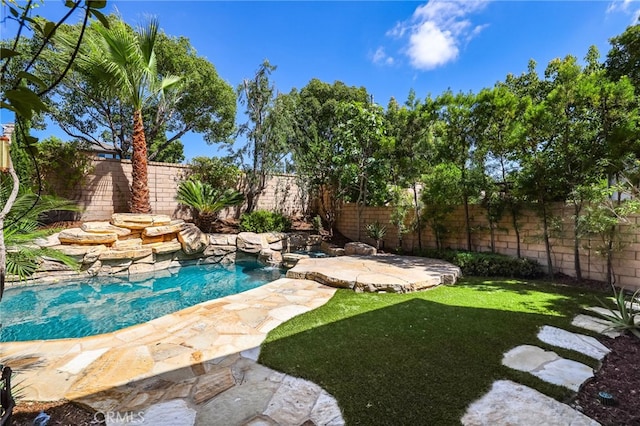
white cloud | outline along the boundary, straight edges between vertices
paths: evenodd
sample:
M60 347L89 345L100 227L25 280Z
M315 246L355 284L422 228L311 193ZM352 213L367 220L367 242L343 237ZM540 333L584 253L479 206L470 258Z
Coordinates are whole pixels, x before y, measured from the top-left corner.
M638 24L638 19L640 16L640 1L636 0L613 0L609 5L606 11L608 13L613 13L620 12L632 16L630 24L633 25Z
M386 33L389 36L400 39L408 38L408 43L406 51L412 65L417 69L428 70L441 66L456 59L459 55L461 42L467 42L479 34L488 25L475 25L467 18L471 14L477 12L484 8L489 0L444 1L430 0L425 4L418 6L409 20L399 23Z
M386 54L384 47L383 48L382 46L377 49L373 55L372 60L375 64L379 64L392 65L394 64L394 58Z
M609 5L607 9L607 13L615 12L620 11L624 12L628 12L631 4L633 0L613 0Z

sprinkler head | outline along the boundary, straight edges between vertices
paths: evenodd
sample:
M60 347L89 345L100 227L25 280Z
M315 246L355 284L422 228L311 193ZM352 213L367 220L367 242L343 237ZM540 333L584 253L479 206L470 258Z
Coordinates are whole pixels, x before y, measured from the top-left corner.
M606 406L610 406L615 405L615 399L613 395L609 393L604 391L600 391L599 393L598 391L598 398L601 403Z

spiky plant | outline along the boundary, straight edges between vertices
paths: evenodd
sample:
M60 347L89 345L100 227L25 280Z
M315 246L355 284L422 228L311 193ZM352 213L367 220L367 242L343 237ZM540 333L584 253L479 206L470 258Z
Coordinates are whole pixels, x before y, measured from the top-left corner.
M376 249L379 250L380 248L380 242L383 240L387 230L386 226L382 225L380 222L377 221L366 226L367 234L369 237L376 241Z
M42 228L41 218L48 212L57 210L70 211L79 211L78 207L71 201L57 197L45 195L38 200L36 195L29 191L23 191L18 196L5 221L4 231L6 247L6 266L8 274L16 276L20 279L26 279L36 271L43 257L47 257L59 261L68 266L74 268L78 267L77 261L57 250L39 246L34 243L35 239L47 237L59 230L54 228ZM4 186L0 195L4 198L6 190Z
M218 213L225 208L239 205L243 203L245 198L243 194L233 189L217 190L210 185L200 181L188 180L181 183L178 188L177 199L179 203L192 208L195 212L195 220L199 228L206 232L210 232L213 224L217 218Z
M601 305L607 309L610 313L595 312L600 316L609 322L611 326L607 329L622 332L628 332L640 339L640 288L631 295L628 301L624 290L616 290L614 286L613 290L616 309L612 309L606 304L600 300Z

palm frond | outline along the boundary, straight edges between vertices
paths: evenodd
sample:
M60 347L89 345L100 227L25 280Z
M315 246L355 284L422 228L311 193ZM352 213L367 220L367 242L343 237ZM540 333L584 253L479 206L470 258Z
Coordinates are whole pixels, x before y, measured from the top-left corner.
M188 180L181 183L178 189L178 202L187 206L194 208L200 214L204 214L209 215L214 214L227 207L234 206L241 204L245 198L243 194L232 189L221 191L214 189L211 185L197 181Z

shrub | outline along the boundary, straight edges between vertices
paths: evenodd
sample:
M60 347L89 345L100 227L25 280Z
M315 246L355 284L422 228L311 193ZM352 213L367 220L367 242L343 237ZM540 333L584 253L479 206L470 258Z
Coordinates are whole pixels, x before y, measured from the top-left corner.
M536 278L541 276L542 272L540 264L536 261L528 259L521 259L505 255L490 253L473 252L453 250L422 250L421 255L426 257L442 259L450 262L460 267L464 275L481 276L493 276L523 278Z
M287 230L290 228L291 224L290 220L286 217L279 213L266 211L267 210L257 210L250 213L241 214L240 223L240 231L260 233L269 232L282 232Z
M223 189L236 189L241 178L241 172L239 168L233 164L231 160L227 158L221 158L200 156L192 159L190 163L191 169L186 177L188 180L199 181L214 188Z

